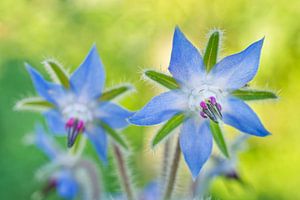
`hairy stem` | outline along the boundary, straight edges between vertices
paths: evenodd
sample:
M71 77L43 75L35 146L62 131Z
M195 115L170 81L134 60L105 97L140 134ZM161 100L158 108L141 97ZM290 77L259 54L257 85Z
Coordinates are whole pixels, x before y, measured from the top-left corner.
M163 200L170 200L172 196L173 193L176 180L177 173L179 165L181 152L179 141L179 138L177 141L176 148L174 154L172 165L169 173L168 180Z
M132 189L130 179L126 169L126 165L121 151L119 147L117 145L113 145L113 148L117 163L118 168L120 175L120 180L122 184L122 186L124 190L128 200L133 200L134 198L133 190Z
M166 179L168 173L168 169L170 153L170 140L167 140L164 146L163 153L162 167L161 171L162 169L161 176L161 185L165 185Z
M195 199L197 194L198 179L198 177L194 182L192 179L191 184L191 199Z

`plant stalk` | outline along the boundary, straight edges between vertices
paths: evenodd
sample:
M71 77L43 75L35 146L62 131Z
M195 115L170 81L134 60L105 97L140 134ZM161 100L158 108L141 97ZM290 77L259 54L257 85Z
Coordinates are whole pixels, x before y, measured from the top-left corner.
M167 182L167 184L163 200L170 200L172 196L174 189L174 188L176 181L177 174L179 166L180 158L181 154L180 143L179 145L179 140L178 138L174 154L173 160L169 174Z
M114 152L116 159L118 168L120 175L120 180L122 184L122 186L125 192L126 196L128 200L132 200L135 199L130 180L129 176L126 169L126 165L124 160L123 155L120 149L117 145L114 144L113 147Z
M162 164L161 181L161 185L165 185L167 174L168 176L168 171L170 152L170 140L167 140L165 144L164 143L163 155Z

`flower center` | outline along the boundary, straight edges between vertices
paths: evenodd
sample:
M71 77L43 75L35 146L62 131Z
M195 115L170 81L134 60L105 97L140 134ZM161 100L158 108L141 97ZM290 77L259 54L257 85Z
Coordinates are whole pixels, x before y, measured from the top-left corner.
M222 108L220 104L219 104L214 96L210 96L209 98L204 100L200 102L201 112L200 110L200 115L202 118L206 118L208 117L215 122L218 123L219 118L221 121L222 117L222 113L221 112Z
M75 102L77 103L70 103L63 108L62 113L66 121L66 122L65 126L68 133L68 146L69 148L73 146L75 142L78 135L84 131L88 123L91 123L94 117L93 116L93 106L89 106L88 104L79 103Z
M206 85L196 89L191 90L190 94L189 95L189 107L191 111L198 113L203 118L208 118L212 120L217 123L218 121L222 119L222 112L221 114L222 107L220 103L220 101L224 96L224 92L218 88Z
M92 121L93 119L93 114L91 106L89 108L89 106L82 103L71 103L67 105L66 105L62 111L63 116L68 120L69 119L73 118L77 119L81 119L83 122L87 123Z

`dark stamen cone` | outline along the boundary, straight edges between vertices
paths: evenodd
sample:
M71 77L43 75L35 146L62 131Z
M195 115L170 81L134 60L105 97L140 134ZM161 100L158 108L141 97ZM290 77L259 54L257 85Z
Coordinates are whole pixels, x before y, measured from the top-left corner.
M68 134L68 139L67 144L68 148L71 148L74 144L76 140L76 139L78 136L78 134L82 132L84 128L84 125L82 121L76 119L76 121L75 119L71 126L67 126Z

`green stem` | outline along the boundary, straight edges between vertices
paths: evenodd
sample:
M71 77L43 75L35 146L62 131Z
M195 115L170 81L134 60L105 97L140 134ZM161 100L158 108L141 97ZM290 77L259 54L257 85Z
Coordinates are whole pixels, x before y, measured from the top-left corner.
M171 141L167 140L164 146L163 155L162 166L161 181L161 185L165 185L166 179L168 173L168 169L170 153L170 142Z
M176 148L174 154L173 160L170 172L169 173L168 180L163 200L170 200L172 196L174 188L176 181L177 174L180 160L181 151L179 142L179 138L177 141Z
M122 153L120 149L117 145L113 145L113 148L117 163L118 168L120 175L120 180L122 184L122 186L124 190L127 197L127 200L131 200L135 199L134 196L134 194L131 186L130 179L127 172L126 167L126 166Z

